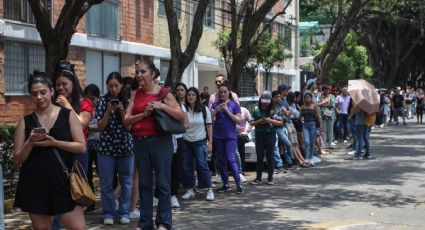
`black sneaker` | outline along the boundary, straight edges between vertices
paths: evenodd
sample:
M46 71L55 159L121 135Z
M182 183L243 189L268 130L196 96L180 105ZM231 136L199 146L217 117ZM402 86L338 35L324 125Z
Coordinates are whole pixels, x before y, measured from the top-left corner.
M230 188L228 185L224 185L218 190L216 191L220 193L221 192L225 192L230 190Z
M372 159L372 156L371 155L366 153L366 154L363 155L362 158L363 159L365 160Z
M257 185L261 184L261 181L257 179L255 179L255 180L250 182L251 185Z
M237 186L236 193L236 194L240 194L244 192L244 188L243 190L242 186Z

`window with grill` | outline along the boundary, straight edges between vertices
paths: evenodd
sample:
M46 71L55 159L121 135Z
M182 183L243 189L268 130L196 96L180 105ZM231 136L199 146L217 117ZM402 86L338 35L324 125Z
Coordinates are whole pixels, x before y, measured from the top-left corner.
M285 47L286 49L291 51L292 49L292 29L289 27L285 27L284 34Z
M86 28L87 34L97 36L115 39L119 39L119 0L106 0L100 4L94 5L90 8L89 12L87 12L86 17Z
M239 84L239 97L255 96L255 74L252 72L248 71L244 71L242 74L238 84Z
M181 11L182 9L181 0L173 0L173 2L174 10L176 14L178 19L180 18ZM159 0L159 4L158 13L159 16L166 16L164 1L166 0ZM188 0L187 3L189 3Z
M30 5L27 0L5 0L3 1L4 13L4 18L7 19L24 22L32 24L35 24L35 19L31 9ZM51 6L51 0L42 0L48 7L48 8L50 12Z
M206 10L204 20L204 26L206 26L213 29L215 28L215 0L210 0L209 3L209 4Z
M5 53L4 62L5 86L5 95L22 95L27 94L27 79L29 75L34 70L44 71L45 67L45 52L43 46L38 44L17 42L11 41L5 41L4 46Z

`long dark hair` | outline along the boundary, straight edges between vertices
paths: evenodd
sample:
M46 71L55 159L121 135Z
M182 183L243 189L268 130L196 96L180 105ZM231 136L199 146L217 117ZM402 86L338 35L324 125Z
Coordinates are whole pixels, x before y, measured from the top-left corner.
M28 79L28 83L27 88L29 93L31 93L31 89L34 84L36 84L40 83L44 85L47 85L50 90L53 90L53 85L51 81L47 76L45 72L41 72L37 70L34 70L32 74L29 75Z
M289 104L293 104L295 101L296 94L293 92L289 92L287 96L286 95L286 99Z
M196 100L194 106L194 112L198 113L201 112L202 112L202 106L205 106L201 103L200 99L200 95L198 89L194 87L190 87L187 91L187 93L192 92L194 92L196 96ZM188 110L190 109L190 105L187 99L187 95L186 93L185 100L185 104L186 110Z
M227 80L223 80L225 81L221 84L220 84L219 88L224 86L225 87L228 89L229 96L228 96L230 100L234 101L234 98L233 100L231 89L230 90L229 84Z
M53 78L53 84L55 84L59 77L64 77L71 81L73 85L70 104L74 111L78 114L81 112L81 106L80 101L82 97L83 93L83 91L75 74L74 69L75 64L72 64L66 60L60 60L58 64L55 69L55 74ZM60 106L56 102L58 96L59 96L56 90L56 87L54 87L55 91L54 98L53 102L57 105Z
M106 82L107 86L110 81L115 79L116 80L122 85L120 93L119 93L117 98L125 105L127 105L128 101L128 99L125 94L123 90L123 79L120 73L118 72L111 72L108 76ZM108 92L104 96L108 98L110 96L109 94L109 89Z
M141 59L136 61L136 65L144 65L148 66L149 69L154 72L154 79L158 78L160 76L160 72L156 67L154 63L149 59L145 58L146 59ZM137 74L137 69L136 71L136 76Z
M186 84L185 84L181 82L178 83L177 82L174 88L175 96L175 97L177 101L178 102L180 103L179 97L178 99L176 92L177 92L177 87L181 86L182 87L184 88L186 93L188 92L188 88L187 88Z

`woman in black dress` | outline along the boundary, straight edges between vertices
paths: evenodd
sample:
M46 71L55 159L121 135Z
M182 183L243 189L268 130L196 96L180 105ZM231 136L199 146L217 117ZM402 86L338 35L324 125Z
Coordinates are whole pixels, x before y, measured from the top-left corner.
M15 198L15 206L28 213L32 222L33 229L50 229L54 215L60 215L66 229L85 229L84 215L82 207L76 204L71 198L69 181L53 151L53 146L57 149L67 167L71 169L73 162L73 154L85 152L85 144L83 132L77 116L66 109L53 105L51 99L53 95L52 83L45 74L36 71L28 79L28 89L35 106L35 111L20 121L16 129L14 139L14 161L21 165L20 175ZM40 130L39 125L45 128Z

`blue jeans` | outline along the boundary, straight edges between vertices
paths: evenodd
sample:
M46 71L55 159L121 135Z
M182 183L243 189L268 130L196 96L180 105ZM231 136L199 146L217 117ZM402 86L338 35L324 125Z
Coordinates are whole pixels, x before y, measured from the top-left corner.
M4 195L3 178L3 172L1 164L0 165L0 176L1 174L0 183L0 216L0 229L5 229L4 224Z
M355 125L356 129L355 137L356 139L356 151L359 155L362 152L363 148L363 143L364 145L366 150L366 154L370 154L370 149L369 136L371 128L363 124L359 125Z
M82 165L84 170L85 170L86 175L87 175L88 167L89 155L87 151L83 154L73 154L74 158L74 160L76 160L80 161L81 165Z
M305 145L305 149L304 156L307 162L313 158L315 151L315 143L317 132L316 123L313 121L309 121L311 122L305 122L303 125L303 130Z
M131 198L132 182L134 167L134 155L123 157L108 156L103 154L97 154L99 176L101 193L102 216L105 218L112 218L116 216L123 218L129 218L129 211L131 203ZM113 186L113 180L115 171L117 172L121 188L121 194L120 194L118 211L116 214L115 203L115 198Z
M335 140L336 139L340 141L345 140L347 140L348 136L348 125L349 127L348 120L348 114L338 114L337 117L337 122L336 127L337 129L336 136Z
M274 149L274 153L273 155L275 163L275 168L278 169L282 168L283 166L283 161L280 154L280 148L279 143L280 142L276 141Z
M182 160L182 164L183 172L182 170L183 182L185 188L194 188L194 161L195 159L198 181L198 188L212 188L211 181L211 174L208 165L206 157L206 150L207 146L206 140L197 141L195 142L191 142L184 140L184 154Z
M294 164L295 159L292 152L291 146L291 142L289 141L288 132L286 128L278 128L280 129L276 129L278 140L279 143L284 145L285 147L285 151L284 156L285 156L283 160L286 161L287 164L290 165Z
M274 153L275 146L277 141L276 138L276 133L274 132L267 133L259 132L255 131L256 135L255 141L257 158L256 167L256 179L261 181L264 163L263 160L265 155L267 160L268 166L268 181L272 181L273 179L274 167L275 164L273 155Z
M153 171L155 171L155 177L157 194L159 201L156 213L156 218L155 223L157 226L161 224L166 225L168 229L172 229L172 213L170 200L171 194L171 170L170 170L173 152L172 135L166 135L164 136L138 137L134 137L134 150L137 167L139 174L139 194L141 213L138 227L145 230L146 229L150 230L153 229L153 221L152 217L153 207Z

